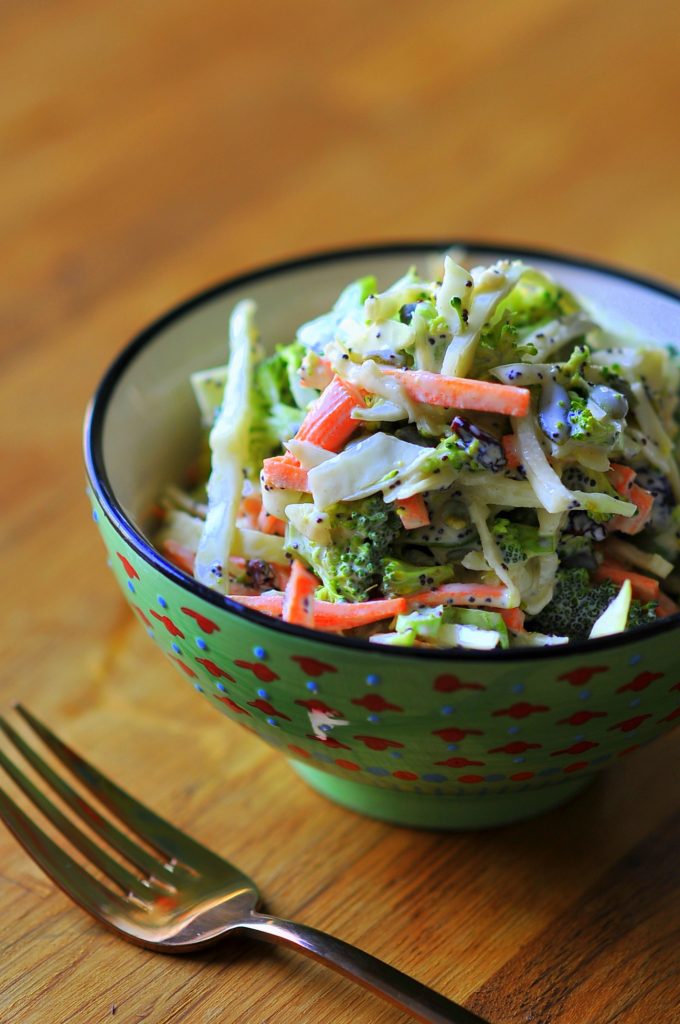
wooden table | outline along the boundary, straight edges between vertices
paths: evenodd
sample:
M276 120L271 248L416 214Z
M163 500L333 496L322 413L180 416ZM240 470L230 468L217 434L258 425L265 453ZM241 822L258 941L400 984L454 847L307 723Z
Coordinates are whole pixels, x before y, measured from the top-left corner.
M678 1017L678 735L670 736L622 762L565 809L524 825L482 834L439 835L392 828L337 809L307 789L277 755L202 704L152 647L116 593L86 509L79 434L84 405L104 367L130 335L165 307L211 281L260 263L328 246L386 239L462 236L544 245L607 260L680 283L678 168L678 6L664 1L559 0L477 4L395 0L330 4L154 0L5 0L0 11L2 314L3 573L2 707L18 696L133 792L256 877L272 911L302 919L355 942L501 1024L665 1024ZM317 965L249 943L232 943L199 957L168 959L131 947L105 932L58 893L3 829L0 836L0 1020L12 1024L138 1023L397 1024L404 1016Z

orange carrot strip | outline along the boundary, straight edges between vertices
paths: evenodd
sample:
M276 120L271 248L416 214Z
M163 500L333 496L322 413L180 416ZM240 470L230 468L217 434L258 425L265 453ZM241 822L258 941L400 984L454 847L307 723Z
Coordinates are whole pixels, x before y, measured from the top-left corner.
M506 434L501 437L501 443L508 467L512 469L516 469L522 464L518 449L516 436L513 434Z
M317 600L315 604L315 625L321 629L332 630L342 630L368 624L390 618L407 611L407 602L405 598L390 599L351 603L334 603Z
M629 492L635 478L637 472L629 467L621 464L611 463L610 468L606 475L614 488L618 493L625 497Z
M262 508L262 501L260 495L253 492L253 493L243 496L241 500L241 506L240 511L244 514L253 517L257 517Z
M408 601L409 606L418 605L435 606L441 604L450 604L469 607L480 607L496 610L512 607L509 603L509 591L505 586L474 583L453 583L443 585L432 590L409 596Z
M195 553L190 549L169 538L162 542L161 549L171 563L188 574L193 576L195 559Z
M616 491L626 500L635 504L639 510L633 517L615 516L608 523L608 531L618 531L628 535L633 535L638 533L645 527L651 515L654 501L654 495L634 483L636 472L631 468L621 464L612 463L607 473L607 477Z
M399 500L395 503L395 510L400 519L404 529L409 530L430 525L430 518L426 503L422 494L417 494L410 497Z
M297 558L293 562L290 576L285 590L282 611L283 620L292 623L309 627L314 627L314 593L318 585L318 581L304 566Z
M496 609L503 619L507 627L514 632L524 632L524 627L525 613L519 608L514 608L510 609Z
M229 597L238 603L273 617L280 617L282 613L284 597L283 593L275 591L269 591L262 594L254 595L244 595L230 594Z
M660 590L658 581L649 577L630 570L615 562L604 562L594 571L593 576L596 581L602 581L608 579L619 585L623 583L626 579L630 580L634 597L643 601L655 601L659 599Z
M308 442L321 447L328 451L339 452L344 444L360 425L360 420L352 419L351 412L356 406L365 404L361 392L356 388L336 375L328 386L308 411L294 439Z
M630 535L638 534L645 526L651 517L655 496L645 489L636 484L632 484L625 496L627 500L635 504L639 510L633 517L615 516L609 521L608 528Z
M658 605L656 611L657 617L662 618L680 612L680 607L669 597L660 590L658 598Z
M289 452L285 454L263 460L263 481L265 486L305 492L309 490L307 472Z
M524 416L528 413L530 404L530 391L526 388L466 378L449 377L427 371L406 370L390 367L381 367L382 372L387 375L396 378L412 400L442 407L486 411L511 416Z
M406 612L408 601L404 598L353 603L334 603L314 600L314 624L316 628L331 631L339 631L387 619ZM243 605L275 617L280 617L283 610L284 594L271 591L264 594L255 596L246 596L234 595L233 599Z
M257 521L256 528L262 532L269 535L274 535L285 536L285 525L284 521L275 516L269 514L261 507Z

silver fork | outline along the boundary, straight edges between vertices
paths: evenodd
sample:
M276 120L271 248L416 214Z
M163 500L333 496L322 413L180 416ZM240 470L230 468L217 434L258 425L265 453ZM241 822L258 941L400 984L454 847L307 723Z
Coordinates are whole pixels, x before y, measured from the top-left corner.
M487 1024L480 1017L369 954L319 930L257 912L259 894L254 882L238 869L149 810L79 756L20 704L16 711L73 776L146 845L140 845L99 812L53 769L6 720L0 718L0 727L24 758L61 798L105 843L129 862L129 868L108 853L105 847L93 841L0 749L0 764L55 828L120 890L101 882L55 842L0 788L0 816L33 859L67 894L96 919L130 941L164 953L188 952L213 943L230 931L249 932L266 941L291 947L317 960L375 992L419 1020L436 1024Z

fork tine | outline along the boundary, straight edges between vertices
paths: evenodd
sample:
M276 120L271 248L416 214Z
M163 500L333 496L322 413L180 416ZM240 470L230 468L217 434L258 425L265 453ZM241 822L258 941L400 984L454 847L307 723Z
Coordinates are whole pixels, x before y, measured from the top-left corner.
M0 727L23 756L72 810L94 831L111 846L142 870L154 878L163 877L162 886L170 885L171 875L167 874L163 863L129 838L106 819L49 766L27 743L4 718L0 717ZM37 803L32 794L15 775L15 779L28 795ZM15 774L3 759L0 762L10 774ZM66 834L66 830L53 818L54 823ZM49 814L42 805L37 804L45 814ZM30 785L26 777L22 776L25 782Z
M113 858L103 849L93 842L64 815L27 777L0 749L0 765L40 810L72 844L122 889L123 893L132 895L147 903L152 896L150 888Z
M109 889L92 876L46 835L14 802L0 787L0 816L19 842L49 877L83 908L99 920L107 923L109 917L124 913L128 905L125 900Z
M64 743L22 705L17 704L15 709L67 768L114 814L129 828L145 841L169 858L177 860L194 873L204 865L225 867L226 862L204 846L191 838L152 811L110 780Z

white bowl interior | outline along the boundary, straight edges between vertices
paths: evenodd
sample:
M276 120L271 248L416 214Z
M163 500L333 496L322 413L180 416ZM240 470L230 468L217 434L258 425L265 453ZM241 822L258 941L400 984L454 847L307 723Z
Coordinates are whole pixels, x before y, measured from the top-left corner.
M168 482L179 481L196 452L200 434L199 418L189 381L190 372L226 363L228 318L236 302L247 297L257 302L259 327L266 349L293 339L297 326L329 309L344 285L363 275L375 274L382 289L415 264L426 276L437 276L441 263L441 253L403 250L398 252L356 254L276 271L228 289L197 304L162 327L124 368L107 405L103 428L103 458L113 492L136 528L142 531L149 511ZM680 305L676 299L645 285L602 271L545 258L532 258L526 261L549 273L566 287L605 312L611 325L631 329L652 343L667 346L680 342ZM464 263L492 262L496 254L477 253L472 248L464 251ZM513 256L512 251L506 249L496 256Z

